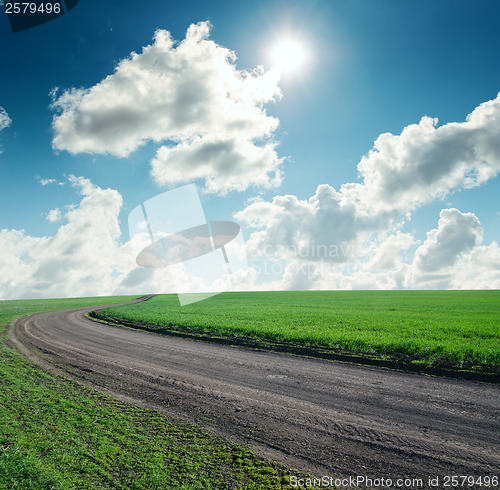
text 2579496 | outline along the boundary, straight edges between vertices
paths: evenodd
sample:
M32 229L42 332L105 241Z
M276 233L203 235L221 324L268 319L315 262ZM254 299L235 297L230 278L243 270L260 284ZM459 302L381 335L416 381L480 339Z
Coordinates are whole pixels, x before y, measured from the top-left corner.
M44 2L39 4L32 2L6 2L5 4L6 14L58 14L62 12L62 7L60 2Z

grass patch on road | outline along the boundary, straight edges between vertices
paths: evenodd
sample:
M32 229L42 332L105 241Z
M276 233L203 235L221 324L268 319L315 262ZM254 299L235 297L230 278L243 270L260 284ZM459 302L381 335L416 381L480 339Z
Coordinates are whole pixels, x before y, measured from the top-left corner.
M0 489L171 489L291 488L288 484L290 472L282 467L259 458L249 451L222 438L211 436L197 426L173 421L157 412L122 403L98 391L69 380L51 374L32 364L7 343L6 325L16 317L41 311L98 305L129 300L133 297L114 298L87 298L75 300L0 301Z
M160 333L179 330L215 336L233 336L319 347L386 359L397 359L408 364L425 367L437 366L453 370L464 370L482 373L498 373L500 364L500 290L480 291L329 291L241 292L224 293L200 302L180 307L176 295L161 295L143 303L107 309L102 312L113 317L151 325Z

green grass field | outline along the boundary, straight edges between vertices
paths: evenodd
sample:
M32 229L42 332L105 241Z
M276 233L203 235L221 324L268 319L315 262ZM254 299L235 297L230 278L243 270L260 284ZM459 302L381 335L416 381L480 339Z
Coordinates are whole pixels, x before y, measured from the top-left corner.
M197 426L175 422L156 412L119 402L95 390L46 372L31 363L7 343L6 325L17 317L41 311L98 305L130 300L132 297L56 300L0 301L0 489L56 489L255 489L292 488L288 483L290 474L303 476L301 472L288 470L259 458L245 448L208 434Z
M274 341L284 341L330 348L384 358L404 358L410 363L423 366L442 365L479 371L491 371L500 365L500 290L481 291L324 291L286 292L238 292L224 293L200 302L180 307L176 295L161 295L143 303L103 310L103 314L158 326L158 331L168 333L169 328L221 335L243 336Z

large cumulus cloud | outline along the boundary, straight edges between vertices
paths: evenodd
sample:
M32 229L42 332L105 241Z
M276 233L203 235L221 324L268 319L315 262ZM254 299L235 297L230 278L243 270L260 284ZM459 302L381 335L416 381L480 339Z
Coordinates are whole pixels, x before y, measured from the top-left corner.
M0 230L0 248L2 255L0 262L0 299L70 297L121 294L139 294L143 292L173 292L172 283L163 271L151 271L138 268L128 244L123 244L118 219L123 197L115 189L102 189L83 177L69 176L68 180L75 188L81 197L77 204L68 206L64 215L58 210L58 219L65 219L54 235L38 237L27 235L24 230L6 229Z
M427 239L417 250L415 254L415 264L420 270L428 272L434 272L455 265L460 256L474 249L474 247L482 241L483 233L482 227L478 219L474 214L470 213L465 214L456 209L445 209L441 211L438 228L427 233Z
M370 152L362 158L357 167L364 184L359 190L363 193L363 199L371 203L378 210L396 209L402 212L446 195L453 190L473 187L482 184L500 172L500 93L495 99L481 104L462 123L450 123L437 127L438 120L427 117L422 118L420 123L408 126L398 135L386 133L379 136Z
M236 69L234 52L208 39L211 26L207 21L190 26L184 40L177 45L166 30L158 30L151 45L144 47L141 53L133 53L117 65L115 72L91 88L54 91L53 107L57 112L53 120L53 147L57 150L66 150L74 154L84 152L125 157L150 140L161 145L152 163L152 176L161 184L206 179L207 191L224 193L233 190L243 190L253 184L267 187L280 183L280 166L282 161L276 153L272 135L280 122L266 113L263 105L281 96L278 84L279 74L274 71L264 72L260 67L251 72Z
M257 198L235 216L255 229L249 240L249 251L253 256L280 257L289 263L283 270L282 287L320 288L355 287L395 288L401 287L462 287L461 284L486 284L484 266L481 273L473 274L473 263L492 263L490 259L496 255L496 243L480 247L483 230L478 218L470 213L462 213L456 209L445 209L441 213L437 229L429 232L427 239L417 250L406 252L418 242L411 234L401 232L401 227L418 207L454 192L483 184L500 173L500 93L495 99L481 104L462 123L451 123L438 127L437 120L425 117L418 123L404 128L400 135L383 134L376 140L373 149L357 164L361 182L343 184L339 190L325 184L320 185L313 196L304 201L292 195L276 196L270 202ZM499 270L491 267L488 276L491 288L500 282ZM403 252L409 255L404 264L401 256ZM440 271L441 281L435 274Z

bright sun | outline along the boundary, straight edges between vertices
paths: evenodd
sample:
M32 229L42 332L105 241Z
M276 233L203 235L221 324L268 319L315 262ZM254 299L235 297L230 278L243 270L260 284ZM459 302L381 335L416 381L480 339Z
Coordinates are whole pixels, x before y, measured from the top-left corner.
M296 40L288 39L280 42L275 46L271 53L273 66L284 72L296 71L305 63L306 53L303 44Z

